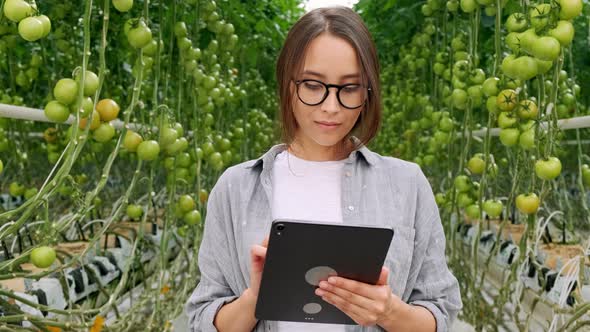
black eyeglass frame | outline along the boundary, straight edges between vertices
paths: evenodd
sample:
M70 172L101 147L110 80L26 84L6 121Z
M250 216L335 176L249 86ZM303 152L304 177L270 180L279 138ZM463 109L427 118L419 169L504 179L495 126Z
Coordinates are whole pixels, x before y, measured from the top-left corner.
M342 85L332 84L328 84L318 80L310 79L305 79L303 80L293 80L297 87L296 91L299 100L306 105L311 106L316 106L322 104L326 100L328 96L332 87L337 88L336 96L338 101L341 106L347 109L356 109L365 105L367 100L369 97L372 88L356 83L350 83ZM299 94L299 88L300 84L306 82L313 82L318 83L324 86L326 91L320 102L312 104L303 101ZM362 103L358 106L354 107L349 107L343 104L340 98L340 91L344 88L350 86L359 86L367 89L367 94L364 99Z

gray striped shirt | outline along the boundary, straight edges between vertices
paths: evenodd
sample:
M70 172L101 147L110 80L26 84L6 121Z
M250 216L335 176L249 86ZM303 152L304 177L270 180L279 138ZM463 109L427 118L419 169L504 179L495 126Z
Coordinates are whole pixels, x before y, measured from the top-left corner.
M425 307L433 313L437 324L437 332L447 331L462 306L457 280L448 269L445 256L445 236L431 186L418 165L390 157L382 156L362 146L350 154L344 166L341 185L342 193L341 203L344 224L361 224L392 227L396 231L384 264L390 269L389 283L394 293L407 303ZM198 264L201 274L201 279L185 306L191 331L217 331L213 324L215 315L223 305L236 299L249 286L250 246L261 243L271 228L272 169L276 155L288 147L284 144L274 146L259 159L251 160L228 168L220 177L210 193L205 221L203 238L198 255ZM260 321L255 328L256 332L277 331L277 321ZM367 327L347 325L346 332L384 331L379 326Z

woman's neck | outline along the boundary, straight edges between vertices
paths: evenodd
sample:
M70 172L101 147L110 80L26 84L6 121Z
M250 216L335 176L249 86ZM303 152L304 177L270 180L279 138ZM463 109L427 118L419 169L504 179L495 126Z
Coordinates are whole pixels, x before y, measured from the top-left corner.
M292 143L288 145L288 152L301 159L312 161L332 161L345 159L352 150L353 142L347 137L340 143L333 146L323 146L313 142L302 142L301 140L295 139Z

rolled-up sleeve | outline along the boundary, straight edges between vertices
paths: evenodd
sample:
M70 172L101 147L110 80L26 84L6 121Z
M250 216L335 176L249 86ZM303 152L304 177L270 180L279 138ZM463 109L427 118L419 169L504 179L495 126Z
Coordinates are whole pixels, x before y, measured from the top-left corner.
M190 331L216 332L217 330L214 324L214 319L217 313L223 305L232 301L238 297L228 285L224 272L231 269L230 257L226 243L227 233L218 209L220 204L217 192L219 188L214 187L209 198L205 221L203 238L198 253L198 264L201 276L200 280L185 306L185 311L188 318Z
M414 255L419 264L417 277L407 303L424 307L430 311L435 318L438 332L448 331L462 306L458 281L448 268L445 255L445 236L439 213L430 184L420 169L417 170L417 195L415 227L416 231L416 239Z

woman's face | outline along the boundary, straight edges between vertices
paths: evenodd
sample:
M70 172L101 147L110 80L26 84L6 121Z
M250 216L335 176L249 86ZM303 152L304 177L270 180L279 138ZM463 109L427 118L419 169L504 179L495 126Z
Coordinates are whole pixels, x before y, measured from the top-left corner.
M330 88L328 97L321 104L314 106L305 105L297 96L297 88L295 83L291 83L293 98L293 110L298 126L295 136L295 140L301 142L304 146L317 145L325 147L333 147L344 139L351 130L356 122L364 106L351 109L343 107L339 102L336 95L338 88ZM310 44L306 53L304 65L300 76L296 80L314 79L329 84L335 84L340 85L353 83L362 84L360 76L360 68L355 50L346 40L327 33L323 33L314 39ZM303 88L309 94L313 94L315 90L324 88L313 82L300 84L300 96L310 105L310 101L304 99ZM347 97L350 105L351 95L354 91L352 86L348 91L341 91L341 100L346 103Z

